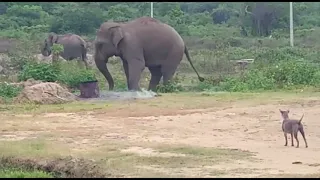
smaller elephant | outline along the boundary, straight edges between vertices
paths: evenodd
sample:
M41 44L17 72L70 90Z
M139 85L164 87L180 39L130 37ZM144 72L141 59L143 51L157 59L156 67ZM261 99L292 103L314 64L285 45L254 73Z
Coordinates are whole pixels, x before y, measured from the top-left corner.
M44 46L42 47L41 48L41 52L43 56L50 56L52 51L51 49L54 43L63 45L64 51L60 53L61 57L68 61L71 60L78 58L83 61L87 69L88 69L87 55L87 46L85 41L79 36L78 35L69 33L64 35L58 35L54 33L50 33L44 42Z

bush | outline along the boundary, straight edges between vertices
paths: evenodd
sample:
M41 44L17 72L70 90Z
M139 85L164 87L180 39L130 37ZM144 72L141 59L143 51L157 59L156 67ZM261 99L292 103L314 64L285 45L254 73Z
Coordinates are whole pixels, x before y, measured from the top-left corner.
M157 86L157 90L156 91L161 93L165 93L180 92L184 90L184 89L179 82L179 78L178 80L176 75L174 78L165 85L164 84L160 84Z
M319 67L310 64L303 61L293 61L285 60L265 67L261 69L255 69L251 68L241 76L231 77L226 78L220 85L223 90L230 91L241 91L264 90L269 90L277 88L290 88L303 85L304 86L315 86L319 85L320 81L320 71Z
M31 78L38 80L49 82L54 82L58 80L59 73L59 68L54 64L41 63L33 62L29 62L24 65L22 70L18 75L19 82L20 81L25 81Z
M264 72L257 70L251 70L247 72L241 77L230 77L226 78L223 82L220 83L221 87L221 89L229 91L235 91L233 92L240 91L261 90L269 90L273 89L274 85L274 79L269 79L269 78L265 76Z
M52 64L44 63L32 62L28 62L23 68L21 72L19 73L18 77L19 81L25 81L28 79L32 78L36 80L39 80L47 82L55 82L57 81L62 83L72 88L73 88L77 87L79 83L87 81L91 81L96 80L95 73L93 70L87 70L83 68L81 68L74 62L60 62Z
M274 79L275 83L281 87L286 87L294 85L314 85L313 83L315 79L315 73L319 71L319 67L310 64L303 61L282 61L280 62L275 64L268 68L266 72L264 73L266 77Z
M0 83L0 97L7 98L11 98L15 97L21 92L22 88L23 87L13 85L6 83Z
M62 83L67 85L72 88L76 88L81 82L89 81L93 81L96 80L95 74L93 70L79 69L78 69L74 71L70 69L71 70L62 70L59 75L58 77L58 81Z

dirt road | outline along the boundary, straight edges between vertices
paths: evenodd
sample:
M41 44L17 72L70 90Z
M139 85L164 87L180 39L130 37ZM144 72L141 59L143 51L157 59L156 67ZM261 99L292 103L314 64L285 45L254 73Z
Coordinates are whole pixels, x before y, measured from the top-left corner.
M109 142L115 142L127 145L115 147L119 152L135 154L139 156L168 157L187 156L183 153L173 153L158 150L155 148L162 145L167 147L174 146L183 146L213 149L220 148L237 149L254 153L253 158L236 158L211 164L197 164L189 168L188 163L179 168L160 167L151 164L138 166L137 169L157 172L171 176L208 177L277 177L286 176L293 177L320 174L320 135L318 131L320 124L318 118L320 114L320 105L316 96L306 98L298 98L294 100L276 100L263 103L256 101L252 103L248 100L227 101L217 104L216 102L206 103L206 107L196 108L187 108L180 102L174 107L154 107L145 100L138 102L127 102L126 107L116 107L112 109L104 109L68 113L62 112L56 113L12 114L11 113L0 115L1 121L1 131L0 140L5 141L20 141L35 138L42 138L46 141L55 142L68 147L68 152L86 152L98 149ZM303 121L309 148L305 148L303 140L299 133L300 148L291 147L290 138L288 147L284 147L284 139L281 128L279 108L290 108L291 117L300 118L304 110L305 115ZM130 113L126 110L129 106L134 111ZM144 176L136 172L136 176ZM212 173L213 170L222 173ZM292 162L301 162L296 165Z

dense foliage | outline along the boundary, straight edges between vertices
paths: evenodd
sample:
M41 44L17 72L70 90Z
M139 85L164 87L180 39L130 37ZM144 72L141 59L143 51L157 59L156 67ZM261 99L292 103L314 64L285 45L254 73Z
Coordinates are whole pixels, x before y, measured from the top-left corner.
M175 2L156 2L154 5L154 16L159 19L173 26L183 35L207 37L215 35L213 31L215 25L227 26L236 28L238 33L244 36L268 36L277 31L283 29L288 29L289 25L289 2L270 2L266 3L260 2L256 3L250 2L249 3L243 2L239 3L233 2L183 2L179 3ZM0 2L0 27L1 31L7 31L11 30L27 32L33 31L42 32L52 31L58 33L63 33L70 32L82 35L87 34L93 34L102 22L109 20L120 21L125 21L139 17L150 15L150 3L146 2L47 2ZM316 2L300 2L294 4L294 23L296 28L308 28L320 25L320 4ZM14 36L18 34L10 34Z

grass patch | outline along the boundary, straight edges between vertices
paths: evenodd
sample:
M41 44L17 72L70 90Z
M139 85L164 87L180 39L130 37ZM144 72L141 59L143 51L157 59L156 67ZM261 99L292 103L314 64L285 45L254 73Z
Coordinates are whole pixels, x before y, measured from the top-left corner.
M41 158L54 158L69 154L70 152L67 146L60 143L55 142L51 142L47 140L44 138L38 138L36 139L21 140L15 141L0 141L0 152L1 150L3 156L15 156L22 157Z
M244 151L236 149L226 149L203 147L173 147L168 149L166 148L161 148L160 152L165 152L165 151L169 152L178 153L199 157L203 157L201 159L205 161L208 160L211 162L216 162L237 160L250 159L255 154L253 153L248 151Z
M52 178L54 177L50 174L42 171L27 171L16 169L0 169L0 177L5 178Z

